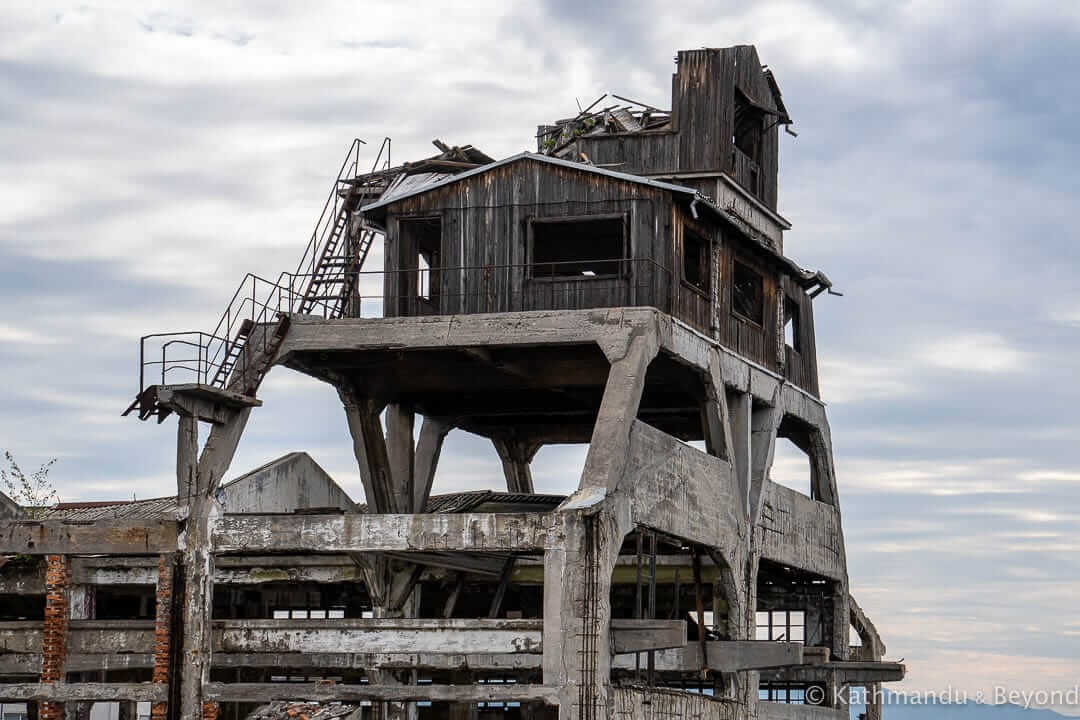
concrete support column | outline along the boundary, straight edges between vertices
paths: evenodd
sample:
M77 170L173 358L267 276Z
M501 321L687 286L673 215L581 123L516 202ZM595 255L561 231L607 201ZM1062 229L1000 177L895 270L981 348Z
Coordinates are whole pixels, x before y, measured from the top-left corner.
M544 587L543 683L561 688L559 720L598 720L606 717L610 703L610 624L611 612L610 599L611 577L624 534L617 530L613 521L602 513L590 515L567 510L565 524L565 541L562 546L545 551Z
M67 637L70 615L70 562L68 557L63 555L47 555L46 560L46 574L45 583L46 601L42 634L42 665L40 677L42 683L59 683L65 681L65 667L67 656ZM62 720L64 715L64 703L44 701L38 704L38 715L41 720Z
M536 443L527 441L514 437L496 437L491 439L502 463L503 470L507 485L508 492L530 494L535 492L531 470L531 462L540 446Z

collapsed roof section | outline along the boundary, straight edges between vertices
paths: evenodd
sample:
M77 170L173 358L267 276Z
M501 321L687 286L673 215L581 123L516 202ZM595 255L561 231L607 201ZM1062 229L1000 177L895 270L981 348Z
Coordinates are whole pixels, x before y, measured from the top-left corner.
M451 146L436 138L433 143L441 152L427 158L394 166L389 166L389 159L384 167L373 168L371 172L341 181L342 185L338 190L339 196L358 198L361 205L374 201L407 193L412 189L445 179L461 172L494 162L493 158L471 145Z

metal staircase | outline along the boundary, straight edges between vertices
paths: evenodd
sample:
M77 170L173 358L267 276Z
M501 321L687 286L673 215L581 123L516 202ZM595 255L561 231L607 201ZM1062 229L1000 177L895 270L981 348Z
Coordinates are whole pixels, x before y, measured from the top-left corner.
M390 169L390 138L384 138L370 173L360 176L359 161L362 140L354 139L329 194L295 273L282 272L274 282L249 273L237 289L213 332L154 333L140 339L140 390L124 416L138 408L141 420L156 414L161 419L169 412L158 406L153 396L153 386L176 382L170 375L182 375L196 384L253 397L285 333L288 313L313 314L332 319L344 316L357 287L359 274L377 235L376 230L360 226L351 233L350 222L354 210L378 198L389 186L390 176L379 171ZM147 369L153 369L154 381L147 385Z

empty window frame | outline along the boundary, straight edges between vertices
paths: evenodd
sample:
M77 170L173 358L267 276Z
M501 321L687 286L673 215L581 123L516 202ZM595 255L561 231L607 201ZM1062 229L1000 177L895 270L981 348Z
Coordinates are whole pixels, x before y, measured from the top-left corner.
M753 103L744 93L736 88L735 95L734 128L732 141L736 148L753 161L760 164L765 121L765 111Z
M762 325L764 312L764 289L762 275L739 261L734 261L732 288L732 312L739 316L756 324Z
M416 272L415 277L410 283L417 298L430 302L438 299L440 287L439 278L441 239L441 219L436 217L424 217L422 218L401 218L400 223L400 236L404 252L411 254L412 258L406 258L405 271L409 273Z
M756 616L756 639L766 641L778 641L800 643L805 643L805 612L800 610L775 610L773 611L757 611Z
M699 291L706 294L710 291L710 241L690 228L685 226L683 234L683 244L682 248L683 260L682 266L684 282Z
M800 306L796 300L788 295L784 294L783 299L784 321L784 344L798 354L802 351L801 336L801 329Z
M539 279L581 279L614 277L620 274L627 256L628 245L624 215L583 216L556 218L533 218L529 224L529 277Z

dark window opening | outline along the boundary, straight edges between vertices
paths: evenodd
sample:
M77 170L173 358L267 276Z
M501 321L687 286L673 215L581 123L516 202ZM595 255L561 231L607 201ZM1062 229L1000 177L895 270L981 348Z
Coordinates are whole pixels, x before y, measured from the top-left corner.
M732 309L734 313L746 319L759 325L763 324L764 302L763 279L761 275L742 263L734 262Z
M95 591L94 606L94 619L104 620L153 619L156 615L156 594L153 586L131 585L113 585L111 586L98 586Z
M799 303L789 296L784 295L784 337L785 345L797 353L802 352L801 339L801 332L800 309Z
M733 142L736 148L756 163L760 163L765 114L762 109L756 106L740 91L736 89L735 96L734 131Z
M531 251L530 276L534 278L576 279L618 276L626 255L625 227L622 216L604 216L598 217L543 219L534 219L531 224Z
M683 241L683 278L685 282L704 293L708 293L710 286L710 244L708 240L687 228L684 232Z

